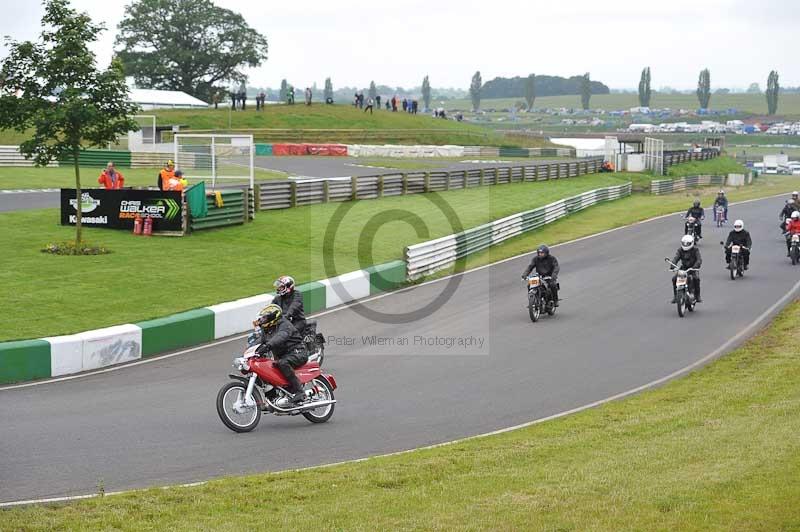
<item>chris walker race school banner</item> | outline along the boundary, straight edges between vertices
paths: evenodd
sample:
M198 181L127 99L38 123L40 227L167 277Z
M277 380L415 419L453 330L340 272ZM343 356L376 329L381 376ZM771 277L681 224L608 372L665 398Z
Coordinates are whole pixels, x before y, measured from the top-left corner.
M82 224L86 226L132 230L137 213L143 218L150 216L153 220L153 231L180 231L182 227L181 204L181 192L171 191L123 189L119 190L91 189L82 191ZM77 220L76 190L61 188L61 225L74 225Z

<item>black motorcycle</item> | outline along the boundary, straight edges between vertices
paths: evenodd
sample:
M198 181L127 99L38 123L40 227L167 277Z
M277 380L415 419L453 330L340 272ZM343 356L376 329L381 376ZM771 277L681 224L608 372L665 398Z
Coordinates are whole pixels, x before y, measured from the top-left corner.
M555 314L555 301L549 284L552 282L552 277L534 274L526 278L528 289L528 305L529 315L532 322L537 322L543 311L552 316Z
M743 277L744 273L744 258L742 255L744 251L748 251L748 247L732 244L730 247L730 261L727 266L730 273L730 279L734 280L738 277ZM726 244L721 241L720 244L724 246Z
M692 282L689 274L694 271L700 271L696 268L692 268L685 270L681 269L669 259L665 257L664 261L670 264L670 272L677 272L676 282L675 286L676 292L676 301L678 314L681 318L685 316L685 311L693 312L696 302L696 297L694 291L694 283Z
M693 236L695 244L699 245L699 242L702 237L699 235L699 231L700 221L691 216L685 219L685 233Z

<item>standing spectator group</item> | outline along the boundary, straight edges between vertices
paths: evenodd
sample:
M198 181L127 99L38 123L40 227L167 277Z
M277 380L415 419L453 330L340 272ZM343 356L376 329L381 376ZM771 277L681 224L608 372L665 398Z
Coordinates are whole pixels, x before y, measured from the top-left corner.
M364 97L363 92L356 92L354 95L354 101L353 105L357 108L362 109L364 108Z
M245 110L246 108L246 91L243 89L239 91L230 91L229 94L231 101L231 109L235 111L236 109Z
M262 91L256 95L256 110L262 110L264 107L266 98L266 94Z

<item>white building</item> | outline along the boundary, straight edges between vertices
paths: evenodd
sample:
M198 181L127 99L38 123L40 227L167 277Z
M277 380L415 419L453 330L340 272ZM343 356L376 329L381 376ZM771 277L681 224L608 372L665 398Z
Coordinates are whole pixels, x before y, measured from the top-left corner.
M172 91L148 89L140 89L134 88L130 90L131 101L140 105L145 110L164 108L197 109L201 108L206 109L210 106L207 103L181 91Z

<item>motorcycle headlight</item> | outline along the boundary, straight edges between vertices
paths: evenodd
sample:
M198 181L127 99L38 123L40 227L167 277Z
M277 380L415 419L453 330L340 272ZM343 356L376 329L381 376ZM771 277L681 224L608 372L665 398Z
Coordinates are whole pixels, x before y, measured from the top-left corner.
M244 371L249 371L250 368L248 362L247 358L243 357L234 358L233 365L237 370Z

